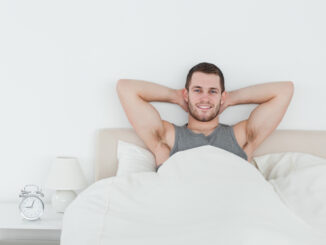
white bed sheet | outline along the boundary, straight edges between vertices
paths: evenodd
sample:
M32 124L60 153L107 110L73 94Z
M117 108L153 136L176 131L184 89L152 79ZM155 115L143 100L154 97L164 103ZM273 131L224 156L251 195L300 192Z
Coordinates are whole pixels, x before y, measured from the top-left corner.
M79 195L75 201L69 206L64 215L61 245L77 245L90 244L97 245L108 244L112 245L141 244L188 244L238 244L266 244L290 245L309 244L326 244L317 235L312 228L295 215L280 199L272 187L264 178L259 171L246 161L231 153L211 146L204 146L176 153L164 163L157 173L140 173L104 179L95 183Z

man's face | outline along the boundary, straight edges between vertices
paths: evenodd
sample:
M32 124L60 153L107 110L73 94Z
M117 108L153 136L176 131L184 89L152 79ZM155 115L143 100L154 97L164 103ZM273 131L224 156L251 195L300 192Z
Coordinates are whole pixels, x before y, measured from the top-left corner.
M191 116L197 120L203 122L207 122L212 120L218 116L221 103L224 103L221 92L220 79L218 75L214 74L208 74L200 72L194 72L192 76L190 84L188 93L185 94L185 99L188 103L188 110Z

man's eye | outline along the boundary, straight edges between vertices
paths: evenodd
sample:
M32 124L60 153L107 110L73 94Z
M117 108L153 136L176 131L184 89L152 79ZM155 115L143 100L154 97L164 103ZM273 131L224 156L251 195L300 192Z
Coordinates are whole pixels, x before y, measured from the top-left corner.
M193 91L198 92L201 90L197 89Z
M217 93L217 91L210 91L213 93Z

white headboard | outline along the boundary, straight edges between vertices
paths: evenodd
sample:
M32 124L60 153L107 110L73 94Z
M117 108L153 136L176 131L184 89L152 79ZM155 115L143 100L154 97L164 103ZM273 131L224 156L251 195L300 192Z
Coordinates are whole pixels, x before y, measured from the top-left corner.
M253 156L260 156L268 153L285 152L303 152L312 154L326 158L326 131L300 130L275 130L262 144L255 152ZM107 129L100 129L97 133L96 159L95 168L95 181L115 175L117 170L117 141L120 139L124 141L136 144L142 147L147 148L143 141L138 137L133 128L109 128Z

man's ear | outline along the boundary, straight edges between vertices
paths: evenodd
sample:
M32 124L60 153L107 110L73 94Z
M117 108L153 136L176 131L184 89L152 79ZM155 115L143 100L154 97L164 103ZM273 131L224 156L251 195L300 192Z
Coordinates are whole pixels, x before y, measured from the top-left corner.
M221 95L221 104L224 104L226 100L226 99L228 96L228 92L224 91Z
M188 91L185 87L183 90L183 95L184 99L188 104L188 95L189 97Z

